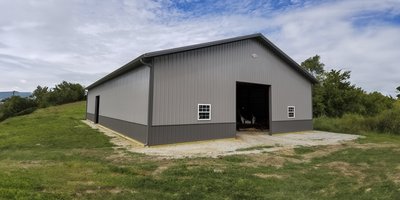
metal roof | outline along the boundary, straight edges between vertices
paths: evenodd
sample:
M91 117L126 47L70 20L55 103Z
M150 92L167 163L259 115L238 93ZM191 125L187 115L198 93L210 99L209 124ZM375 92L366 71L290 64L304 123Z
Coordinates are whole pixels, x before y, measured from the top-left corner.
M285 61L290 66L297 71L311 82L314 83L318 83L317 79L308 72L286 54L276 46L263 35L259 33L254 34L226 39L209 42L170 49L146 53L141 55L123 66L95 82L87 87L88 90L99 85L118 76L135 68L141 65L143 60L159 56L176 53L192 50L214 46L229 43L235 42L248 39L256 39L260 41L276 54L279 57Z

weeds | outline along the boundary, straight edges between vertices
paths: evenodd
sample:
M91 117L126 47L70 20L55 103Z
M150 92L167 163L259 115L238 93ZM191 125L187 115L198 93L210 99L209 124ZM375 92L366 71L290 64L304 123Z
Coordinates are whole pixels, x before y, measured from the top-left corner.
M314 119L314 129L335 132L355 134L364 134L368 132L372 132L392 134L400 135L400 103L398 101L392 109L386 110L382 112L375 116L364 116L356 114L345 114L342 118L337 118L321 117Z

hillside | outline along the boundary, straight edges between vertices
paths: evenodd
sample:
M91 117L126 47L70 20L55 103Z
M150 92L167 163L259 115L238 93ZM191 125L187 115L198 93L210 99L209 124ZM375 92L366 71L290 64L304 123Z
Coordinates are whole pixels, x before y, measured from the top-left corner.
M0 92L0 100L13 96L13 91L8 92L8 91L6 92ZM29 92L15 92L14 95L16 96L27 97L31 95L33 93Z
M29 115L11 118L0 123L0 199L397 199L400 195L400 137L388 135L368 134L366 138L354 143L344 145L313 147L300 147L287 151L240 156L228 156L217 158L188 158L176 160L166 160L128 152L110 143L109 138L79 121L84 118L85 102L79 102L44 109L40 109Z

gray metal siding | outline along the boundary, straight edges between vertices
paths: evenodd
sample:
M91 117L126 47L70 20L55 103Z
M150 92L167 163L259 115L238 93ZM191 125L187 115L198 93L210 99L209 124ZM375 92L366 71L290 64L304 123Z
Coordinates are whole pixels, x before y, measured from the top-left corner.
M150 127L150 131L148 145L152 145L167 144L183 142L215 139L230 138L234 138L236 135L236 123L221 123L219 124L201 124L179 125L155 126Z
M148 143L147 142L147 135L148 127L145 125L130 122L122 120L112 118L103 116L99 116L99 124L118 132L124 135L134 139L144 144Z
M89 90L88 95L87 113L94 114L95 104L95 97L100 94L100 103L99 114L102 116L122 120L139 124L147 125L148 115L149 88L150 74L150 68L146 66L142 66L137 68L96 87Z
M289 121L273 121L271 125L271 133L279 133L288 132L305 131L312 130L313 128L313 121L311 120L291 120Z
M91 121L94 122L95 120L95 115L90 113L86 113L86 119Z
M236 81L271 85L272 105L272 121L304 120L312 119L311 89L312 85L309 81L297 72L259 42L255 40L250 39L201 49L155 57L153 62L154 68L153 125L201 124L216 123L234 123L236 119ZM212 119L208 121L197 121L197 103L207 103L212 104ZM296 106L296 119L287 119L287 106ZM258 58L253 58L251 54L257 54Z

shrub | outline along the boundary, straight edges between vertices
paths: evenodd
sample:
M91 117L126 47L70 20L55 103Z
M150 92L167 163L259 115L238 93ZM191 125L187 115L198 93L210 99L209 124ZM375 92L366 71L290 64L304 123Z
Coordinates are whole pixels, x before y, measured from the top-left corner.
M343 117L339 118L320 117L315 119L314 120L314 128L318 130L322 130L334 132L348 133L361 134L366 131L370 131L370 128L365 126L366 118L360 115L356 114L345 114Z
M2 116L0 119L0 121L13 116L21 115L33 112L36 109L37 105L33 99L28 98L24 98L17 96L13 96L6 100L1 109Z
M37 108L35 107L30 107L32 108L28 108L22 111L15 114L14 116L26 115L31 113L35 111Z
M400 134L400 102L398 100L392 108L384 110L375 116L364 116L356 114L346 114L340 118L320 117L314 119L314 128L318 130L322 130L326 131L346 133L357 134L361 134L372 131L376 132L394 134Z
M35 100L39 107L47 107L53 105L58 105L84 100L85 98L85 90L83 86L79 84L75 83L71 83L64 81L63 82L55 86L54 88L50 89L47 87L43 87L39 86L33 91L33 95L35 99Z
M380 132L384 132L394 134L400 134L400 102L397 102L395 106L391 109L386 110L377 116L376 129L376 130Z
M64 81L57 85L52 89L45 87L38 86L33 92L31 97L27 98L23 98L18 96L14 96L7 99L3 100L4 104L0 105L0 122L10 117L21 115L29 114L36 110L37 107L44 108L53 105L57 105L79 101L84 100L85 98L85 90L83 86L79 84L75 83L71 83Z

